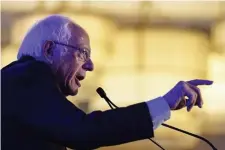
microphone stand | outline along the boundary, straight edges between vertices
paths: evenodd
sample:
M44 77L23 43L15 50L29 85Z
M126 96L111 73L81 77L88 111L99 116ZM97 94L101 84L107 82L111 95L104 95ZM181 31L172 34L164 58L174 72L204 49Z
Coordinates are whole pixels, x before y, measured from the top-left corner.
M205 138L195 134L189 132L175 127L164 123L162 123L162 126L164 126L171 129L181 132L194 137L200 139L204 141L208 144L210 145L213 150L217 150L217 148L210 142Z

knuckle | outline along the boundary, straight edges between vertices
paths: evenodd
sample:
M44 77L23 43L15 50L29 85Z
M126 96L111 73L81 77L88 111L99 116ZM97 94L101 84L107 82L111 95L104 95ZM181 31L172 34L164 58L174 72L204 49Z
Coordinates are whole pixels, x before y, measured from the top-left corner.
M196 86L196 90L199 94L200 93L200 89L197 87Z
M197 94L193 91L192 90L187 92L190 96L190 97L192 100L196 98L197 96Z
M182 85L186 82L183 81L179 81L178 84Z
M194 99L197 99L198 94L194 92L193 95Z
M182 87L184 88L186 84L185 81L179 81L179 83L178 84Z

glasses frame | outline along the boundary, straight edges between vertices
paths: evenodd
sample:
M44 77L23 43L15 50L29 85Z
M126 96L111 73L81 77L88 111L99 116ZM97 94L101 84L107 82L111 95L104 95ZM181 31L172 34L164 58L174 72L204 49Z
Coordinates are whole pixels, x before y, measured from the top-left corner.
M85 57L84 60L85 62L89 60L90 58L90 50L85 48L75 47L77 46L70 45L55 41L49 41L51 42L55 45L60 45L68 47L76 50L77 52L77 49L80 53L81 54Z

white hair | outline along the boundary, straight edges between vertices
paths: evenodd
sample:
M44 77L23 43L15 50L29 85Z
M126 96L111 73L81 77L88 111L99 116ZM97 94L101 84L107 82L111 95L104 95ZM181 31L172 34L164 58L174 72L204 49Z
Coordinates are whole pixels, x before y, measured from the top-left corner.
M42 51L43 45L46 40L57 41L63 43L68 44L68 42L71 37L71 32L69 26L70 22L72 21L68 18L60 15L53 15L43 19L38 22L28 31L23 40L18 52L17 58L19 59L23 56L31 56L37 59L43 59L43 56Z

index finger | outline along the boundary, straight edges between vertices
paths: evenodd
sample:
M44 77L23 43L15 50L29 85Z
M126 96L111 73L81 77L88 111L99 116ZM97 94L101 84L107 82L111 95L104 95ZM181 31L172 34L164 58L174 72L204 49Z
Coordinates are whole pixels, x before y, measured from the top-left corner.
M191 80L186 82L188 83L195 86L202 85L209 85L213 84L213 81L209 80L195 79L196 80Z

